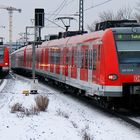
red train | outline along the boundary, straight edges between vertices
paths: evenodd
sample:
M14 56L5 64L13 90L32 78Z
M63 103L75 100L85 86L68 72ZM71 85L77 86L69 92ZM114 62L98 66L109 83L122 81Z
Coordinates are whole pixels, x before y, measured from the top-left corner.
M104 22L97 24L95 32L58 39L47 41L36 47L36 74L41 75L47 78L52 79L60 83L64 83L68 86L78 90L87 95L100 98L101 97L107 101L119 97L129 99L129 97L135 97L140 99L140 25L136 23L136 21L127 21L110 21ZM32 71L32 46L28 45L12 53L12 70L21 70Z
M0 46L0 78L1 78L3 74L8 74L9 70L9 50L6 46L5 48L2 44L2 46Z

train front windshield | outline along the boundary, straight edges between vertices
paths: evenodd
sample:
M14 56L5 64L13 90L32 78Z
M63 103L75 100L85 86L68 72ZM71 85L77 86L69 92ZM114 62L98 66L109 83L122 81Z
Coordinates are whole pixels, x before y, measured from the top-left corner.
M120 68L120 72L126 74L124 73L129 74L140 74L140 34L119 34L115 35L116 46L118 55L119 66Z
M4 53L4 48L0 48L0 63L3 63Z

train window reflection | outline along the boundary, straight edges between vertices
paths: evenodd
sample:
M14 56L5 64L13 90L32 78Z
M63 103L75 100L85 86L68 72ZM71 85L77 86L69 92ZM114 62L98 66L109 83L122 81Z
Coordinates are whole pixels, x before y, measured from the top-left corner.
M138 41L118 41L116 42L117 46L118 53L119 63L123 64L134 63L140 63L140 44L139 46L140 42Z
M96 66L97 58L97 52L95 48L93 51L93 70L96 70Z
M140 41L118 41L116 42L117 46L117 50L120 51L140 51Z
M131 51L127 52L122 51L124 52L119 52L118 54L119 58L119 62L122 64L129 64L136 63L140 63L140 51L132 51L130 52Z

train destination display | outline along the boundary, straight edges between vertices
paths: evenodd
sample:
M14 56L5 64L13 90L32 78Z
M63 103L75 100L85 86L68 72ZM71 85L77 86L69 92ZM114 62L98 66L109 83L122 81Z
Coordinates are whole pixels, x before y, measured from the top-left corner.
M136 40L134 41L139 40L140 42L140 34L116 34L115 36L115 40L121 41L130 40Z

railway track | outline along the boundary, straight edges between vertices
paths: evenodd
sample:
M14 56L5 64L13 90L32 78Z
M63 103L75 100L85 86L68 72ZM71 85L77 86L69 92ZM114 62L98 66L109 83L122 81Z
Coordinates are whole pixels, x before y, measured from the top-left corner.
M96 102L88 98L84 99L86 98L80 97L80 100L84 101L85 99L85 103L86 102L92 106L93 106L99 109L104 112L116 117L119 118L125 122L126 122L131 125L139 129L140 129L140 120L139 122L135 120L133 119L135 118L132 118L133 115L136 116L136 113L130 113L130 111L127 115L127 113L123 114L125 113L121 112L114 110L109 109L102 106ZM131 117L128 115L129 114L131 114ZM138 114L137 115L138 117ZM140 115L139 116L140 118Z
M70 94L67 95L70 96L73 98L74 98L76 97L76 99L82 101L84 103L86 103L91 106L95 108L95 107L103 112L116 117L119 118L125 122L131 125L132 126L136 127L136 128L140 129L140 122L139 124L140 120L139 122L134 120L132 117L128 116L126 112L126 114L121 113L117 111L106 108L102 106L98 103L92 99L88 97L85 98L85 96L78 96L78 99L77 96L78 95L73 94L73 93L71 94L68 90L67 93L70 93ZM57 86L52 85L48 85L54 88L56 88L60 91L63 92L62 89ZM134 117L136 113L132 113L132 112L128 114L131 114L131 116L134 114ZM139 116L140 118L140 113ZM65 92L66 94L66 90Z
M113 113L114 115L128 123L132 125L133 126L134 126L139 129L140 129L140 123L134 120L130 117L124 115L114 112Z
M0 80L0 86L2 84L3 80Z
M125 122L131 125L132 126L136 127L136 128L140 129L140 121L139 122L134 120L134 119L133 117L132 119L133 113L135 117L136 115L136 113L131 112L131 113L129 112L128 114L126 113L127 114L123 113L125 114L119 112L115 110L109 109L102 106L97 102L94 100L88 97L82 96L80 96L76 94L72 93L69 91L65 91L65 94L68 93L67 96L71 96L73 98L77 98L75 99L82 101L80 102L86 103L86 104L91 106L102 111L103 112L108 114L112 116L116 116L114 117L119 118ZM56 86L52 84L48 84L48 82L42 81L40 82L52 88L54 88L58 90L59 90L60 93L64 93L64 90L57 85ZM131 114L131 118L129 115L127 115L130 114ZM140 113L139 116L140 117ZM140 118L138 119L140 120ZM137 115L138 117L138 114Z
M103 112L109 114L107 115L116 116L114 117L119 118L125 122L126 122L132 126L136 127L136 128L140 129L140 122L139 124L140 120L139 122L134 120L132 117L132 113L133 114L131 111L131 118L129 115L121 113L117 111L106 108L100 105L99 103L88 97L83 96L79 96L76 94L72 93L69 91L65 91L65 93L67 96L71 96L70 97L75 99L76 98L77 100L87 104L88 105L90 105L92 107L102 111ZM39 81L43 84L49 86L49 87L59 91L59 92L64 94L64 90L58 86L55 85L51 83L52 84L48 84L48 82L44 81ZM12 77L16 77L16 76L12 74ZM135 117L135 112L134 115ZM138 117L138 114L137 115ZM139 116L140 118L140 115Z
M6 80L2 79L0 79L0 93L1 91L4 87L6 84Z

